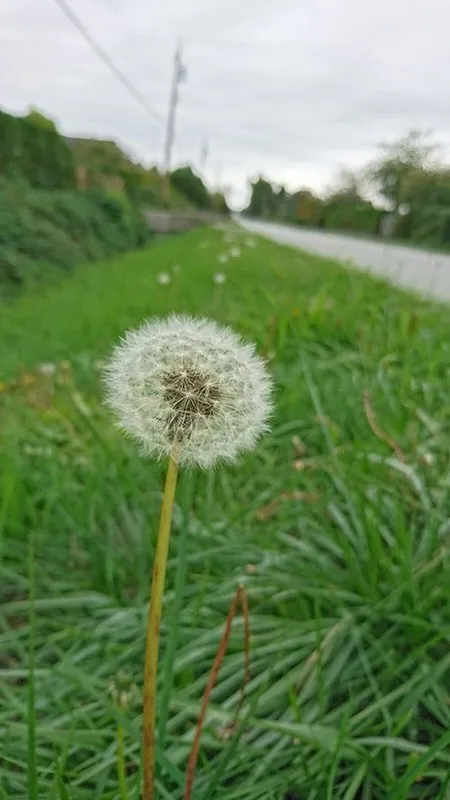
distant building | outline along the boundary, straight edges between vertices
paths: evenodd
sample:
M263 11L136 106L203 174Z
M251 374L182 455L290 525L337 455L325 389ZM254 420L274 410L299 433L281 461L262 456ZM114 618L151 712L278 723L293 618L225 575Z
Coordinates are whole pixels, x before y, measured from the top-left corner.
M82 189L97 187L109 190L124 191L124 181L121 174L131 165L129 158L113 140L105 140L81 137L65 137L66 142L71 148L75 156L77 188Z

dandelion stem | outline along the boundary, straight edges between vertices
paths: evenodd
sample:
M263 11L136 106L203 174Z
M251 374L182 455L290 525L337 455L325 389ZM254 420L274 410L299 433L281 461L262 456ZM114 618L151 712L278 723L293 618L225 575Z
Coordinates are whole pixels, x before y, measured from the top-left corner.
M156 683L163 595L168 554L173 506L178 472L178 467L175 453L169 460L163 497L151 588L150 602L147 622L144 676L143 713L143 800L154 800L156 705Z
M127 789L126 774L125 755L124 738L124 733L122 721L119 719L117 727L117 768L120 796L121 800L129 800L129 797Z

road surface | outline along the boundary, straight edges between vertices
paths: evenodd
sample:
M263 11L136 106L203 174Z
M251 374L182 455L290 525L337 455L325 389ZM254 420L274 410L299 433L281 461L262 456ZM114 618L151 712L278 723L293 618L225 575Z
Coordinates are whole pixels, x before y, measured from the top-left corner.
M275 241L293 246L322 256L348 262L354 266L384 278L392 282L440 300L450 301L450 255L429 252L398 245L390 244L335 234L249 219L238 216L237 221L247 230L267 237Z

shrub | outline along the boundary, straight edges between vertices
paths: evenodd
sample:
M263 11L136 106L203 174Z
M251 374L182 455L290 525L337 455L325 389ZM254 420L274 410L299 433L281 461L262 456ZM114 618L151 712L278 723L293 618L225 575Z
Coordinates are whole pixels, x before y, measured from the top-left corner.
M16 117L0 111L0 175L10 179L25 178L32 186L50 189L75 187L75 166L73 154L68 144L51 123L46 125L39 121L35 112L24 118ZM45 119L39 114L40 120Z
M437 248L448 248L450 245L450 206L436 205L431 205L423 209L415 227L412 227L410 237L414 242Z
M200 177L194 173L190 166L177 168L171 175L171 183L181 192L198 208L207 209L211 209L211 198L207 188Z
M358 196L345 195L347 193L338 193L327 200L324 205L323 214L323 226L330 229L339 230L339 229L374 235L378 233L381 212L370 203Z
M98 190L80 192L68 190L50 191L32 189L22 182L8 183L3 181L0 185L0 286L3 294L24 284L47 280L57 274L72 269L76 264L97 259L143 246L149 238L148 228L142 215L125 197L109 195Z

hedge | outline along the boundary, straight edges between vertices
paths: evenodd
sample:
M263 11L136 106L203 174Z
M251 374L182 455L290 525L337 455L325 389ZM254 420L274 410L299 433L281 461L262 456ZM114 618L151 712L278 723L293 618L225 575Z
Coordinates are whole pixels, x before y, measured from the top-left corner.
M75 165L74 156L70 147L63 137L54 129L35 124L30 119L15 117L0 110L0 176L15 180L23 178L34 187L52 189L71 188L75 187Z
M353 231L359 233L374 235L378 233L380 224L381 212L369 203L357 203L341 204L330 202L332 203L325 203L323 211L323 227L334 230L342 230Z
M99 190L80 192L68 190L50 191L33 189L22 183L14 184L3 181L0 185L0 291L4 295L27 284L46 281L71 269L78 264L140 247L148 241L149 235L148 227L139 211L124 197L111 195Z

